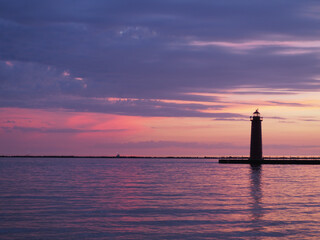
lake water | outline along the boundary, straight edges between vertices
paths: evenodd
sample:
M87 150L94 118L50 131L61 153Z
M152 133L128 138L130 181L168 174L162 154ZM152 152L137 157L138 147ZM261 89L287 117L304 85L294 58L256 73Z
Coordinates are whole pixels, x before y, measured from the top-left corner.
M320 233L320 166L300 165L264 165L259 168L248 165L238 165L218 164L217 160L203 159L129 159L35 158L0 158L0 239L211 239L319 239Z

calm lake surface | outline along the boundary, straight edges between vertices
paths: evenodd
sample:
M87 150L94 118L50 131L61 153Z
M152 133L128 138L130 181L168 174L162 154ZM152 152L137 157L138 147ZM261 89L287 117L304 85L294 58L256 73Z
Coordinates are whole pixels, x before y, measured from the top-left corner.
M265 165L253 168L249 165L230 165L218 164L216 160L204 159L115 159L49 158L0 158L0 239L319 239L320 233L320 166L304 165Z

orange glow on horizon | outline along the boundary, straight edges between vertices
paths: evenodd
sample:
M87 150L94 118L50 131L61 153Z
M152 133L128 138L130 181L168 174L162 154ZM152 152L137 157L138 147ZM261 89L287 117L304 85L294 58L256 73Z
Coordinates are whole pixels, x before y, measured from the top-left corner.
M205 102L206 105L222 105L220 109L213 109L201 110L202 112L239 114L240 117L221 118L207 117L159 117L125 116L112 114L77 112L55 109L49 110L14 108L0 108L1 134L1 142L0 153L5 154L36 154L40 147L45 154L106 155L113 155L118 152L130 155L195 155L200 156L207 155L248 155L249 151L250 131L250 124L249 117L257 107L264 118L262 125L264 155L320 155L320 114L319 110L320 96L314 92L284 92L274 91L270 89L244 88L216 93L187 93L191 95L211 96L218 101ZM158 100L166 103L183 104L202 104L202 102L188 101ZM114 101L127 101L124 99L110 99ZM260 92L267 92L265 95Z

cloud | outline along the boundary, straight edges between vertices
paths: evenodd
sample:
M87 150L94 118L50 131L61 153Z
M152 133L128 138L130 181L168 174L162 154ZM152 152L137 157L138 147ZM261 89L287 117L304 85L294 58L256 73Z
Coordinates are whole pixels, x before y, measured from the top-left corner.
M294 41L286 40L281 41L259 40L251 41L253 40L245 42L226 42L210 41L212 42L206 41L194 41L190 42L190 45L195 46L203 47L210 46L216 46L241 50L249 50L258 48L269 47L278 47L307 49L310 48L314 50L320 50L320 41L316 40L306 41L307 40L298 41Z
M312 105L299 103L291 102L287 102L273 101L269 101L267 102L272 104L284 106L295 107L305 107L310 106Z
M221 149L236 148L240 149L247 148L247 146L233 145L235 144L220 142L222 143L209 143L191 142L169 141L144 141L140 142L136 142L116 143L110 143L103 145L106 148L111 148L132 149L146 149L155 148L153 149L160 148L181 148L186 149L184 148L199 149Z
M164 34L179 36L202 36L219 38L251 36L261 32L266 32L288 34L296 34L303 31L307 34L312 32L318 20L317 18L304 17L307 13L314 12L317 6L314 1L309 1L289 0L283 1L271 0L266 2L247 0L242 1L232 0L226 2L222 0L210 1L175 1L165 0L158 2L143 0L137 0L133 3L129 0L122 1L112 0L107 1L101 0L94 0L90 1L80 0L76 2L69 0L58 0L53 2L49 0L1 0L0 16L4 19L30 25L61 23L68 23L87 24L102 28L118 28L129 25L138 26L146 26L156 29Z
M92 112L113 114L133 116L160 117L199 117L240 118L244 115L234 113L224 112L210 112L216 110L220 110L222 107L218 105L212 105L196 104L192 103L188 104L178 103L169 103L158 100L131 100L111 101L107 99L91 98L68 97L60 96L57 98L56 96L52 97L41 98L26 98L29 100L25 102L25 98L13 100L12 99L8 100L4 99L0 102L0 107L6 107L8 106L13 107L49 109L65 109L78 112Z
M92 129L84 129L64 128L47 128L43 127L39 128L31 127L25 127L15 126L13 127L1 127L4 131L9 132L16 131L20 131L26 133L34 132L41 133L61 133L66 134L64 133L70 134L83 133L87 133L112 132L120 132L128 130L126 129L96 129L98 130Z
M263 148L270 149L311 149L315 148L316 149L320 148L320 145L294 145L278 144L267 144L263 146L265 147Z
M302 121L311 122L319 122L319 119L311 118L301 118L298 120Z
M221 118L235 116L230 113L210 113L205 105L197 104L189 105L172 103L168 104L156 100L206 101L217 105L214 109L224 110L224 106L218 97L198 96L187 94L191 92L206 92L211 93L249 86L268 89L295 91L319 91L320 85L315 76L320 76L319 61L319 19L306 14L308 8L314 1L277 1L273 0L265 2L248 0L240 1L173 1L165 0L160 2L141 0L133 1L98 0L88 1L80 0L76 2L69 0L48 1L44 0L2 0L0 4L0 80L0 103L2 107L53 108L61 108L79 111L106 112L126 115L157 116L179 116L214 117ZM94 98L113 98L123 98L140 99L140 101L116 103L102 102ZM234 50L246 51L244 55Z
M4 123L11 123L9 124L14 123L15 123L17 122L12 120L8 120L3 122Z
M226 117L223 117L219 118L215 118L212 120L217 121L248 121L248 118L235 118L229 117L231 118Z

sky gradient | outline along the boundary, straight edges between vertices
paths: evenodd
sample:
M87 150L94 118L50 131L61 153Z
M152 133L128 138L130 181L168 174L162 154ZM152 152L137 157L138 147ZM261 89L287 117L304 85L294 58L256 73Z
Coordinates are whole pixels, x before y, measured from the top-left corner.
M212 1L180 0L161 1L139 0L131 1L107 0L74 1L68 0L0 0L0 154L56 154L95 155L186 155L249 155L250 125L249 117L258 107L264 119L263 126L264 155L320 155L320 67L320 5L319 1L277 0L264 1L256 0L216 0Z

